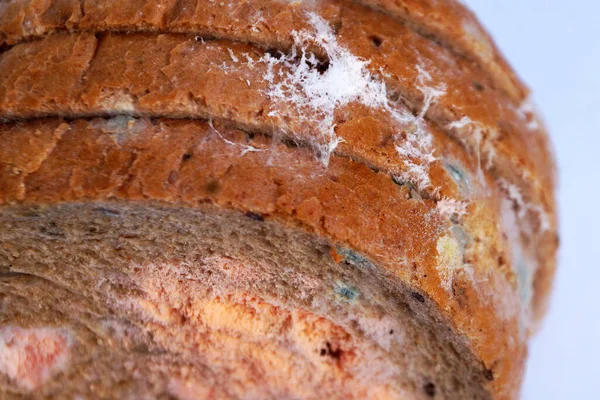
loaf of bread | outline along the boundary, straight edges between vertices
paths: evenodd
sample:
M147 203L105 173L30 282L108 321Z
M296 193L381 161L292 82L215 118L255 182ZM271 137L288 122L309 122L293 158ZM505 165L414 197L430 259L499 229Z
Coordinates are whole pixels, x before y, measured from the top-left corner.
M558 242L554 194L554 163L542 122L535 113L527 91L471 13L456 0L221 0L3 0L0 11L0 398L246 399L518 399L529 339L544 312L553 276Z

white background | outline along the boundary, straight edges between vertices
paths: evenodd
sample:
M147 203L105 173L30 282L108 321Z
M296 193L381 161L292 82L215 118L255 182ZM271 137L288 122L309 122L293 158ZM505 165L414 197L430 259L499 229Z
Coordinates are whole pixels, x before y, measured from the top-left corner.
M600 78L600 0L463 0L478 16L491 33L509 61L533 91L534 97L549 127L559 165L559 190L561 247L558 270L550 310L540 332L532 342L522 398L526 400L551 399L600 399L600 262Z

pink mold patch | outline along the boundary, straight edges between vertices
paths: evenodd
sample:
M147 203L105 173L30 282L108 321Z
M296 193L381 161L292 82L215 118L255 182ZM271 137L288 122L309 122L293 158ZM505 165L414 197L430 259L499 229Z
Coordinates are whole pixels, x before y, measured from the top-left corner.
M198 383L190 380L174 378L170 380L168 387L168 393L180 400L192 400L213 398L214 395L210 387Z
M41 386L52 376L65 368L68 362L71 343L70 337L65 330L52 328L33 328L5 327L0 330L0 373L5 375L21 389L31 391Z

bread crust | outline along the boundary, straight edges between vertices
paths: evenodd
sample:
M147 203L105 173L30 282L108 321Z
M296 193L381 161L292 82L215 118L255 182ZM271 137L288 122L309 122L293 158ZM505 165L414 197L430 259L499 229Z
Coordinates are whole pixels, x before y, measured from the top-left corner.
M519 110L525 98L521 95L515 100L506 95L502 86L497 86L490 72L473 62L458 56L443 46L419 35L396 20L359 5L333 1L320 2L316 5L303 6L299 2L290 6L288 2L269 2L269 21L260 22L267 3L261 0L254 0L243 4L200 0L185 5L171 2L131 4L131 8L119 7L109 1L95 4L87 3L81 9L76 2L64 2L41 5L34 2L20 12L19 27L43 34L57 30L100 32L114 31L184 32L196 35L221 38L254 43L266 48L276 48L286 51L293 45L292 32L309 28L306 12L320 13L335 28L339 43L358 56L371 61L369 66L374 72L381 69L391 76L385 82L405 97L412 109L420 110L425 99L422 90L418 88L418 70L414 65L421 65L431 77L428 85L432 87L445 87L446 93L427 110L428 117L443 130L466 141L471 151L476 151L479 145L467 136L473 136L473 126L464 131L447 127L465 117L482 128L483 139L492 141L496 153L494 162L504 175L503 169L522 170L540 188L552 187L554 181L553 162L542 126L533 130L527 127L530 120L537 118L531 113L524 114ZM420 2L364 1L369 4L377 3L380 8L393 11L393 15L409 14L425 25L427 20L431 26L427 31L438 30L436 37L444 37L471 54L475 54L473 40L467 40L464 34L450 28L462 25L454 21L462 19L475 23L465 8L452 1L436 2L436 5ZM255 14L259 22L255 25L246 16ZM544 195L546 203L552 196L551 190ZM11 13L5 12L6 19L12 20ZM17 22L7 22L3 25L13 26ZM373 38L381 42L378 46L373 44ZM524 149L538 149L528 153ZM318 46L312 50L319 52Z
M455 0L433 1L393 0L362 0L363 5L385 12L407 24L415 31L443 43L457 53L474 60L487 70L496 82L518 102L527 97L528 90L518 78L498 50L493 41L470 10ZM32 36L37 36L51 30L62 29L72 29L79 26L85 27L85 19L96 16L98 20L117 17L122 21L138 19L151 26L162 23L164 14L185 7L184 3L171 1L148 2L144 1L130 2L132 8L121 8L118 17L112 12L117 8L110 1L98 2L87 2L75 0L47 1L23 0L4 3L0 26L1 40L8 44L14 44ZM188 6L197 8L210 5L203 2L189 2ZM259 8L265 3L250 2L250 7Z
M77 36L60 35L48 37L45 43L35 43L4 59L7 73L0 94L0 103L6 116L27 118L48 115L82 116L128 114L190 118L210 118L227 120L248 130L287 136L291 139L311 143L319 142L318 133L303 127L307 122L294 110L279 110L276 100L270 99L267 93L268 85L262 78L268 71L269 65L260 62L261 52L249 45L215 40L208 46L198 47L191 37L171 34L158 36L110 34L103 38L99 47L96 39L87 33ZM374 110L362 105L350 104L337 111L336 133L343 141L335 151L353 158L362 160L368 165L397 176L407 171L408 167L394 146L403 139L397 137L397 129L410 129L411 125L398 126L384 110ZM436 195L433 186L421 188L428 196L466 198L445 171L441 159L431 162L430 173L436 182ZM450 141L430 123L425 127L432 135L434 147L437 153L452 155L473 174L476 160L465 153L457 143ZM245 55L257 60L253 63L232 62L231 57L241 58ZM40 72L55 76L47 80L30 80ZM229 93L237 93L237 100L233 103ZM214 63L225 65L223 69L212 68ZM276 110L284 116L272 115L269 110ZM55 54L61 54L62 60L56 61ZM129 67L140 60L140 67Z

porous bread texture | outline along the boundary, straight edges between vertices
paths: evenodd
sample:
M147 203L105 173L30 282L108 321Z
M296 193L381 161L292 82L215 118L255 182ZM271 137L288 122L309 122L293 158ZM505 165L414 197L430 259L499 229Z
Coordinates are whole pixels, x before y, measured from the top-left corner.
M41 386L36 389L40 397L58 398L81 396L86 398L168 398L169 391L180 393L179 386L185 386L187 379L205 382L210 386L215 380L206 369L187 361L178 359L154 346L149 334L142 328L124 319L117 318L91 299L41 278L24 274L4 274L0 275L0 291L6 311L1 315L3 324L9 326L19 325L24 332L39 330L40 326L52 327L64 333L71 341L68 362L65 369L56 372ZM3 398L23 398L23 390L4 375L0 375L0 392ZM211 395L215 398L227 398L216 389ZM182 380L184 385L177 385Z
M226 394L225 398L257 397L266 398L327 396L333 398L429 398L431 391L444 398L490 398L483 386L487 374L469 352L467 341L442 327L444 319L430 300L370 262L368 267L347 261L337 263L330 257L331 243L293 228L209 206L193 210L130 202L84 202L46 207L24 206L2 208L1 220L9 228L1 233L2 242L10 245L10 253L2 249L0 257L10 262L12 274L2 274L2 296L10 303L18 290L12 287L12 279L43 277L44 297L65 290L77 295L63 307L80 307L85 310L91 302L101 311L93 313L60 312L62 305L45 305L57 315L51 325L70 332L84 325L101 339L97 344L76 341L74 333L70 333L72 351L81 354L112 354L119 346L121 332L133 331L144 340L129 347L144 346L175 364L188 364L190 373L202 372L214 381L199 381L171 372L172 366L155 366L155 373L168 378L166 390L181 392L183 387ZM35 388L42 394L73 395L86 390L90 378L78 374L78 364L84 362L79 355L64 368L60 386L56 381L43 382ZM39 329L45 326L29 316L36 308L13 308L2 324ZM151 376L129 376L120 385L151 386ZM22 391L14 378L4 389ZM109 321L110 329L98 332L99 321ZM129 369L143 368L140 359L133 361ZM46 252L40 242L50 244L56 251Z

